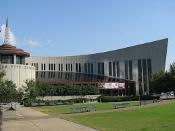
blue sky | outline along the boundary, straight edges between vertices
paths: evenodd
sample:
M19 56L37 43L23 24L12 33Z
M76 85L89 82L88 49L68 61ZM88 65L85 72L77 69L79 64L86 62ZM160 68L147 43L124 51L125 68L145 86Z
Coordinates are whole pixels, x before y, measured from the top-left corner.
M117 49L129 46L164 38L169 38L168 52L167 57L167 67L174 61L175 41L175 0L0 0L0 25L3 25L7 16L9 17L9 22L11 30L15 36L16 46L24 49L33 55L46 56L60 56L86 54Z

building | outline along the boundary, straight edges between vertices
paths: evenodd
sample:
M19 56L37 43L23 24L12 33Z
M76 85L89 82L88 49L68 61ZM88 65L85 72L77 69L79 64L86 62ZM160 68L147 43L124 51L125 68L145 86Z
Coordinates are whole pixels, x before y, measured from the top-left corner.
M34 66L36 70L36 79L55 85L68 83L73 84L93 84L98 85L102 83L111 82L125 83L125 94L131 95L132 94L149 94L149 82L153 74L160 71L165 69L166 56L167 52L168 38L164 39L146 43L121 49L105 52L85 55L56 57L38 56L33 56L29 57L29 54L20 49L20 51L13 46L8 44L8 22L6 22L6 39L3 44L0 48L1 60L1 66L5 67L10 68L6 77L16 81L16 83L19 83L13 76L18 76L18 81L20 81L28 78L33 79L35 74ZM8 46L8 51L5 55L9 56L2 56L4 55L4 51ZM22 74L18 74L20 69L23 69ZM108 91L101 89L103 93ZM17 50L22 53L16 53ZM18 85L21 86L21 81Z
M54 57L50 57L42 56L44 57L37 56L33 56L26 58L26 64L35 66L36 68L37 79L41 80L46 81L51 84L68 83L78 84L83 83L83 84L88 83L109 82L124 81L128 87L134 83L134 89L136 94L149 94L149 83L151 76L155 73L165 69L165 64L167 51L167 47L168 39L159 40L138 45L117 50L100 53L85 55L74 56Z
M4 70L6 75L5 75L4 79L13 81L16 85L19 88L25 85L25 81L28 80L35 79L35 67L28 65L25 64L25 58L30 56L30 54L26 52L25 52L21 49L17 48L14 46L12 46L9 40L9 32L8 19L6 20L5 35L4 42L0 47L0 68Z

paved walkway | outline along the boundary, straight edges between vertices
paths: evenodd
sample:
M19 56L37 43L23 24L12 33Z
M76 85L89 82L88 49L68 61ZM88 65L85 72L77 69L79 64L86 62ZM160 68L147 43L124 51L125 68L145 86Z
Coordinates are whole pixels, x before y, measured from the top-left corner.
M69 121L58 118L50 118L48 115L32 109L30 108L24 107L20 107L22 108L18 108L17 111L8 111L4 112L4 116L3 117L4 121L3 122L3 128L2 126L3 131L97 131L94 129L92 129Z

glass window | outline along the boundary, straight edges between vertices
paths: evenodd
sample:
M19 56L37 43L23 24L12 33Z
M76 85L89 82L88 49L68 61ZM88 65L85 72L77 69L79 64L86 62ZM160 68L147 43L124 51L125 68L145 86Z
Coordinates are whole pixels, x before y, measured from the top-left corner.
M132 80L133 78L133 74L132 65L132 61L130 59L129 64L129 76L130 78L128 79Z
M78 72L78 63L76 63L76 72Z
M119 61L117 61L117 77L120 77L120 70Z
M148 71L148 75L150 81L152 74L152 70L151 59L147 59Z
M22 57L18 56L16 56L16 64L22 64Z
M116 62L113 62L113 75L115 78L116 74Z
M11 55L2 55L1 58L1 63L4 64L13 64L14 62L13 56Z
M110 61L109 64L109 76L112 76L112 65Z
M87 73L87 63L84 64L85 68L85 73Z
M81 72L81 64L79 62L79 72Z
M98 63L98 74L100 75L104 75L104 63Z
M128 79L128 61L125 61L125 79Z
M93 74L93 63L91 63L91 74Z

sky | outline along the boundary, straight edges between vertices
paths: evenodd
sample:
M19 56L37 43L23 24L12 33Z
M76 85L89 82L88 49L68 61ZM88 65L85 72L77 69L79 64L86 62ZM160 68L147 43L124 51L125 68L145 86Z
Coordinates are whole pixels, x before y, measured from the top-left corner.
M9 19L9 24L11 32L10 34L12 43L16 45L17 47L22 48L26 51L30 52L32 56L66 56L86 54L114 50L157 40L165 38L169 39L166 65L166 69L168 69L170 63L175 61L174 55L175 49L175 0L0 0L0 25L3 30L6 18L7 16ZM3 43L3 31L0 33L0 44Z

